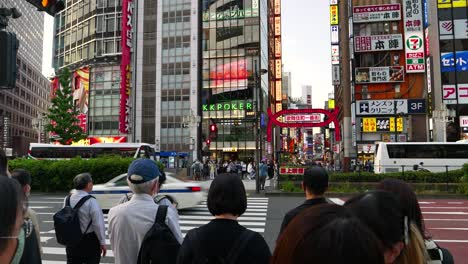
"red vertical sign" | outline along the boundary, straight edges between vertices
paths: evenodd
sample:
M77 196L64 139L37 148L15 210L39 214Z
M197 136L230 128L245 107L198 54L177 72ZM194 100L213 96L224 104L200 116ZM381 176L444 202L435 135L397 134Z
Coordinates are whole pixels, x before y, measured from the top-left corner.
M130 105L131 83L132 72L131 65L131 55L133 48L133 20L134 4L133 0L123 0L122 7L122 38L121 42L122 48L121 69L121 78L120 101L120 116L119 129L121 133L126 134L129 132L130 120Z

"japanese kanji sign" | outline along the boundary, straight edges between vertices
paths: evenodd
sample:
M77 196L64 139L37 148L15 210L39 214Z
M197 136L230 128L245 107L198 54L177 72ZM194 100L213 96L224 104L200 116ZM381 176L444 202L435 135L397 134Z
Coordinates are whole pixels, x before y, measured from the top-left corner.
M401 20L400 4L389 4L385 5L379 5L361 6L357 6L353 8L353 23L363 23L385 21L397 21Z
M423 9L422 5L421 0L403 0L404 33L405 35L406 73L424 73L425 71L424 37L423 24Z
M340 63L340 55L339 50L340 52L339 45L332 45L331 48L331 59L332 65L336 65Z
M303 175L305 170L305 168L296 168L284 167L280 167L280 174L283 175Z
M379 67L365 68L357 67L355 71L356 79L356 84L371 83L379 83L400 82L404 82L404 66L394 66L392 67Z
M330 8L330 25L338 25L339 20L338 13L338 6L336 5L331 5Z
M441 71L444 72L453 72L458 71L456 72L468 71L468 51L455 51L455 57L453 52L447 53L442 53L441 56Z
M321 122L321 115L319 114L305 114L301 115L289 115L285 116L285 122L312 122L316 123L317 122Z
M439 21L439 27L440 39L449 39L447 40L456 39L468 39L468 19L455 19L457 20L453 20Z
M395 118L393 117L385 117L377 118L374 117L370 118L362 118L362 132L368 133L371 132L395 132ZM403 131L403 118L399 116L396 123L398 133Z
M455 7L453 8L460 7L466 7L468 6L468 2L465 0L438 0L438 8L450 8Z
M339 27L337 25L333 25L330 27L331 37L331 44L338 44L339 42Z
M373 116L384 115L407 114L424 114L426 111L426 103L425 99L397 99L393 100L360 100L356 101L356 116Z
M392 50L403 50L402 35L400 34L387 34L389 35L384 35L362 36L355 36L355 51L358 52L381 51Z

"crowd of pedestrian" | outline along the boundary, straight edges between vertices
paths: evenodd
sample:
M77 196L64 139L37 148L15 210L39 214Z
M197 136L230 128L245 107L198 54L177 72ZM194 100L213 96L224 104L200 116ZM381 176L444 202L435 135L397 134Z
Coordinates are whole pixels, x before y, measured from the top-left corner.
M406 182L395 180L385 180L380 182L376 190L366 192L350 198L342 205L335 204L325 197L328 187L328 173L323 167L311 166L305 170L302 186L306 199L303 203L286 213L272 254L262 235L240 225L238 220L247 210L247 197L242 179L236 171L221 173L213 178L207 197L207 206L214 219L204 225L190 230L184 238L181 231L176 205L157 195L165 179L165 175L154 162L148 159L137 159L130 164L127 174L127 182L133 193L122 198L120 204L110 209L108 216L108 233L116 264L177 263L279 263L352 263L417 264L454 263L449 251L438 246L424 227L424 221L415 193ZM31 189L31 177L26 170L13 170L10 174L0 152L0 257L0 263L41 263L41 252L38 225L34 212L27 207L27 198ZM93 181L90 173L82 173L73 178L74 189L64 200L64 207L54 215L54 225L58 242L66 246L67 263L99 263L107 252L106 248L104 216L99 205L92 195ZM262 162L259 167L259 178L268 177L268 165Z

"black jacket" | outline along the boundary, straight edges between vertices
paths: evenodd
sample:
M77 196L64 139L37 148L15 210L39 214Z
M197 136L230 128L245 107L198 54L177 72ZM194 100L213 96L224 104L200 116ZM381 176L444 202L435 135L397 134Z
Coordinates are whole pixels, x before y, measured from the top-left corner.
M328 202L323 196L322 198L312 199L307 200L302 204L288 212L284 217L278 237L280 236L286 227L293 218L303 211L313 206L320 204L328 203Z
M194 264L203 263L216 264L221 263L226 258L234 244L239 237L246 228L240 225L235 220L219 219L214 219L207 224L199 227L197 233L200 247L196 245L193 236L194 229L188 232L180 249L177 264ZM251 239L246 243L238 257L236 262L246 264L268 264L271 256L268 246L263 238L260 234L255 233ZM206 262L201 262L199 259L206 260Z

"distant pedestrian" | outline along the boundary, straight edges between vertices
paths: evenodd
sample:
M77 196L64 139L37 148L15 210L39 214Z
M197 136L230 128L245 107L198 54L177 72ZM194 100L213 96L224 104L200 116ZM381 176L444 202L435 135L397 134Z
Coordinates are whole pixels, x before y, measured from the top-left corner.
M306 209L317 205L327 203L327 201L324 195L328 188L328 173L321 167L313 166L306 169L304 173L303 180L301 186L304 192L306 197L306 201L302 204L287 213L284 218L281 227L280 231L280 235L286 227L292 220L296 216Z
M73 181L74 187L75 189L64 199L64 206L70 206L73 208L79 204L83 204L79 207L78 212L80 226L83 236L78 244L73 246L66 246L67 264L96 264L100 262L101 256L105 257L107 252L106 245L105 226L103 213L97 201L90 194L93 188L93 183L91 174L87 173L83 173L76 176Z
M157 194L159 190L158 178L160 177L160 171L154 161L147 159L139 159L133 161L128 168L127 177L128 184L133 193L134 193L130 201L116 206L110 209L108 216L110 241L114 254L116 264L122 264L151 263L174 263L178 254L168 250L162 250L168 248L172 250L176 248L177 251L183 239L180 229L178 216L176 211L170 206L159 205L153 200L153 196ZM159 234L161 239L172 239L165 242L177 243L168 246L161 240L159 241L159 247L153 247L152 253L159 255L161 261L157 262L149 256L147 251L149 244L145 244L155 241L146 238L154 239L152 230L162 230L160 229L168 230L163 235Z
M265 161L261 161L259 167L259 180L260 190L264 190L265 186L266 179L268 176L268 167L265 163Z
M210 180L212 180L216 177L215 176L217 170L216 165L214 161L210 160L209 163L210 176Z
M268 263L271 255L270 251L263 237L259 234L240 225L237 220L246 210L247 206L247 199L244 186L237 174L231 173L218 175L211 184L208 195L207 204L210 213L216 218L207 224L188 232L180 250L177 262L179 264L225 263L260 264L264 264Z
M244 179L246 177L247 173L247 164L243 161L241 161L242 171L242 179Z
M390 192L396 195L397 198L401 205L405 215L407 215L410 221L414 222L425 241L426 250L430 259L427 263L430 264L450 264L454 263L452 254L446 249L439 246L432 238L425 228L424 221L417 197L410 185L403 181L395 179L385 179L378 184L377 189Z
M192 164L191 169L194 176L194 180L197 181L197 180L200 181L202 177L203 171L203 164L198 160L197 160Z
M22 227L24 222L24 211L27 205L25 197L18 182L7 177L0 177L0 255L0 263L11 263L15 264L20 263L24 250L25 242L25 231Z
M278 240L270 264L281 264L288 263L301 264L318 263L337 264L348 263L371 264L384 264L383 251L375 234L350 212L345 208L341 206L329 204L322 204L308 208L296 217L286 228Z
M8 160L6 156L6 154L3 149L0 148L0 176L10 176L8 169Z
M209 178L210 174L210 170L209 165L207 160L203 165L203 180L205 180Z
M24 219L25 226L27 231L24 252L23 256L19 264L27 264L42 263L41 258L42 249L41 248L39 224L37 219L36 212L30 208L28 208L25 214ZM12 178L18 181L22 187L23 192L26 198L29 197L31 189L31 176L29 172L23 169L16 169L11 172Z

